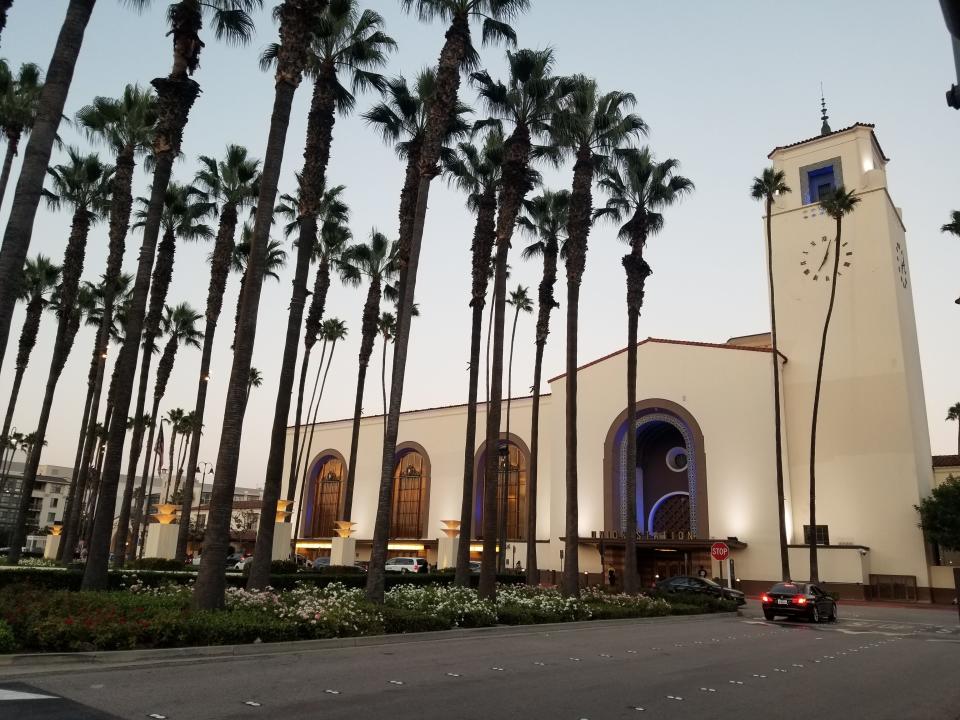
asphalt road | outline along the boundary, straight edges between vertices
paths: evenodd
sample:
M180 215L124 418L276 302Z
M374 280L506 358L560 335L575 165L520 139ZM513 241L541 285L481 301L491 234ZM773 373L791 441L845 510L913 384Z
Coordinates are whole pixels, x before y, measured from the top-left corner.
M0 718L22 720L101 720L107 718L166 718L170 720L389 718L397 720L547 718L553 719L794 717L806 718L955 720L960 717L960 633L955 614L940 611L847 607L838 624L813 626L803 622L766 623L749 604L744 615L631 623L599 623L483 635L467 638L286 654L106 668L50 667L0 677ZM48 695L54 698L14 699L17 692Z

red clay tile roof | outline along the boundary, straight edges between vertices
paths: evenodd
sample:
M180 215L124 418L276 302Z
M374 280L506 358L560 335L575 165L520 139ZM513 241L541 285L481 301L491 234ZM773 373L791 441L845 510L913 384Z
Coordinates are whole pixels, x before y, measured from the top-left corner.
M679 345L734 350L752 352L772 353L772 348L758 347L691 341L657 338L650 337L638 343L638 347L648 343L672 344ZM627 348L622 348L578 367L578 371L592 366L616 356L622 353L626 352ZM548 380L549 383L566 376L565 372ZM787 362L787 358L781 353L779 353L784 362Z
M932 466L935 468L950 467L960 466L960 455L934 455L932 458Z
M768 155L769 159L778 151L791 148L829 136L819 135L785 145L775 147ZM876 125L869 123L865 123L857 122L852 125L832 132L829 135L835 135L860 127L867 128L873 131ZM871 132L874 142L885 162L889 162L889 158L884 153L876 137L875 133Z

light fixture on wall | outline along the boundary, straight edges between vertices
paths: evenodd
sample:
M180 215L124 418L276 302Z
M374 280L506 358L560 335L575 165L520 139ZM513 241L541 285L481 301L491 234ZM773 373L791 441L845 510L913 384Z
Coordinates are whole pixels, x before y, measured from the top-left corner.
M446 537L455 538L460 534L461 520L442 520L442 530Z
M349 521L338 520L334 522L336 534L340 538L350 538L354 532L354 527L357 523Z
M157 505L157 512L154 516L159 524L167 525L175 523L177 516L177 505L169 503Z

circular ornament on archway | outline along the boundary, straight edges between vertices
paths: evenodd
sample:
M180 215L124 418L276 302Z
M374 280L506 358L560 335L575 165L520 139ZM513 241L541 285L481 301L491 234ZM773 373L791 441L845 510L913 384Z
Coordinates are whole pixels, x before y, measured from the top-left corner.
M686 472L689 462L687 451L685 447L674 447L666 454L666 463L669 469L674 472Z

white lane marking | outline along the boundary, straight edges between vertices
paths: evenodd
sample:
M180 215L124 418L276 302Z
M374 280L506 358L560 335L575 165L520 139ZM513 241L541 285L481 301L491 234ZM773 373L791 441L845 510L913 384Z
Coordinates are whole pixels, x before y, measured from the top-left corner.
M337 690L331 689L326 689L325 692L326 694L339 695L341 691Z
M534 661L534 663L533 664L537 666L545 666L545 663L538 661Z
M389 683L391 684L398 685L402 685L404 684L403 681L395 680L390 680Z
M249 700L244 702L244 704L249 706L256 707L261 707L261 703L255 701Z
M154 720L166 720L167 716L155 713L153 713L146 716L153 719Z
M503 671L503 667L492 667L491 670L496 671Z
M630 649L626 651L629 654L637 654L637 651L635 650Z
M638 711L645 711L645 708L644 708L640 706L635 706L634 705L633 710Z
M0 689L0 701L36 700L45 699L58 699L58 696L47 695L10 690Z
M445 674L449 677L460 677L460 674L456 673L449 672Z

